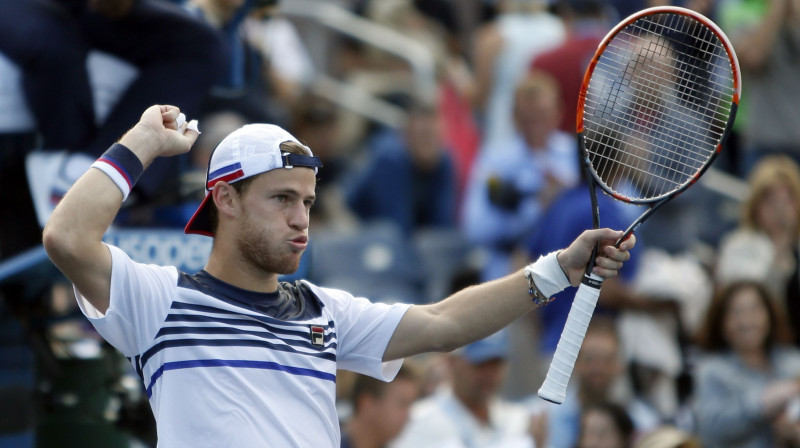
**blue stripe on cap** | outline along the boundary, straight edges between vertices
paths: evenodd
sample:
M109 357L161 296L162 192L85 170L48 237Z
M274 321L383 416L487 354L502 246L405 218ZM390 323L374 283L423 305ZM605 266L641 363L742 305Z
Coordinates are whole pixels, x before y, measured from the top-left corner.
M228 165L217 170L213 172L209 173L208 178L209 181L219 176L238 170L242 168L240 162L235 162L234 164Z

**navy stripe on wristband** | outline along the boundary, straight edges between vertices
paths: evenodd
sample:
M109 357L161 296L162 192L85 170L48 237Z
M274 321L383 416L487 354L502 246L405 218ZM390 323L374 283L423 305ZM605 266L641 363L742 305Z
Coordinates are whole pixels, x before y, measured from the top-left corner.
M91 166L98 169L109 176L111 179L120 189L123 195L123 200L127 199L129 193L144 171L144 167L139 159L130 149L119 143L115 143Z

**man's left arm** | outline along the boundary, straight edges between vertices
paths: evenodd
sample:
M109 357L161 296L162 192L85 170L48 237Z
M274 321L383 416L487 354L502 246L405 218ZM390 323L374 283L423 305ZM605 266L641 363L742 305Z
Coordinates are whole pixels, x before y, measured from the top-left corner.
M405 314L394 333L383 356L384 361L394 360L421 353L434 351L439 352L449 351L492 334L537 307L530 296L528 280L521 270L500 279L467 288L435 304L412 306ZM558 265L568 277L569 284L576 286L580 283L595 244L600 244L600 249L593 272L604 278L614 277L630 256L629 251L635 244L635 237L631 236L617 248L612 245L623 233L609 229L586 230L567 248L559 252L557 257ZM547 279L555 283L557 279Z

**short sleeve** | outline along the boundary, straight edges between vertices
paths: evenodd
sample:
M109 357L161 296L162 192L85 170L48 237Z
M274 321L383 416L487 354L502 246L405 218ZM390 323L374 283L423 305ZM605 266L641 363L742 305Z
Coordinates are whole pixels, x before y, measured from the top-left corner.
M174 267L166 267L137 263L132 260L121 249L106 244L112 256L112 268L109 307L105 315L92 306L78 290L74 288L76 297L81 310L102 337L126 356L130 357L141 353L153 339L161 326L168 312L170 304L176 292L178 273Z
M338 344L337 355L338 368L352 371L386 381L391 381L402 365L402 360L383 362L383 356L390 340L401 319L411 305L405 304L374 303L364 298L356 298L344 291L318 287L311 285L312 289L330 311L334 319Z

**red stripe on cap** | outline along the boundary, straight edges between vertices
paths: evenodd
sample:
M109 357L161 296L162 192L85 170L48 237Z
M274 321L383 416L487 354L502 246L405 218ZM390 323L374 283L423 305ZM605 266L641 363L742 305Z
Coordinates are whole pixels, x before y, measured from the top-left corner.
M244 176L244 172L240 169L231 173L208 182L206 188L211 189L217 183L221 181L229 182L240 178Z

